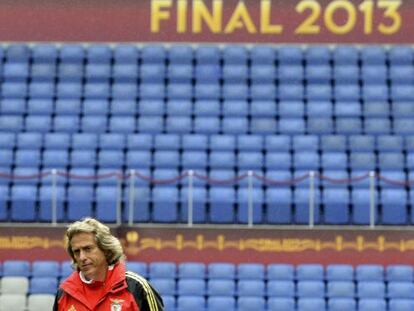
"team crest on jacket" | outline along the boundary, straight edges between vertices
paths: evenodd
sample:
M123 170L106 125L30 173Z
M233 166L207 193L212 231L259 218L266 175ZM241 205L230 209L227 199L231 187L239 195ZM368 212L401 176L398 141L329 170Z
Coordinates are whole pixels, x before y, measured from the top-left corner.
M125 301L121 299L110 299L111 301L111 309L109 310L114 311L121 311L122 309L122 303Z
M70 305L72 306L67 310L70 311L76 311L76 307L75 309L74 305Z

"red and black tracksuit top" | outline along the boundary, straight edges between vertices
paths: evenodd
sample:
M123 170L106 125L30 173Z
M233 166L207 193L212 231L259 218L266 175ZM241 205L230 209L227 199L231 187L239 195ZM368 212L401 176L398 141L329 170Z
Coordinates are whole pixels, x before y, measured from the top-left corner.
M83 281L80 276L79 272L73 272L61 285L57 293L53 310L56 311L164 311L162 299L155 289L149 283L146 279L132 272L126 271L124 263L120 262L109 269L108 270L105 282L93 282L89 284Z

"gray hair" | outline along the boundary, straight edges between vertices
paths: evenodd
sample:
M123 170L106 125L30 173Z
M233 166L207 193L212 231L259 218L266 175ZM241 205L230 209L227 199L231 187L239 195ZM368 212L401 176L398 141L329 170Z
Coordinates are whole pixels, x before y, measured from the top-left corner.
M74 269L78 269L76 261L71 246L71 241L73 237L77 234L84 233L90 233L94 234L96 243L100 250L102 250L105 255L108 265L112 265L117 263L121 260L125 260L125 257L121 243L116 237L111 234L109 227L103 224L95 219L91 218L85 218L80 221L77 221L69 225L65 234L66 245L66 249L68 253L72 259Z

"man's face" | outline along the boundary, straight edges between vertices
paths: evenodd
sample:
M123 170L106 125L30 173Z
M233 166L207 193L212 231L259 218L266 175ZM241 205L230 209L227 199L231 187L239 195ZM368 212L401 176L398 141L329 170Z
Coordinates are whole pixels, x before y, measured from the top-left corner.
M76 262L79 268L87 279L92 279L98 281L104 281L105 279L108 266L104 253L96 244L95 237L93 233L78 233L73 236L71 240L71 246L74 256Z

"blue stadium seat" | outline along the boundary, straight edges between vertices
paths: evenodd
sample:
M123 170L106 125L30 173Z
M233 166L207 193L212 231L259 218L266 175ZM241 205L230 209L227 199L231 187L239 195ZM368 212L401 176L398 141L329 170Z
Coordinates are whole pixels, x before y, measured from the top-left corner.
M264 297L243 297L239 297L239 298L237 302L238 310L241 311L246 311L254 309L257 310L265 310L265 301Z
M299 264L296 268L296 279L299 281L320 281L324 280L324 267L320 264Z
M399 135L414 135L414 123L412 119L408 118L395 118L394 121L394 134Z
M306 129L305 126L305 120L302 118L283 118L279 120L279 127L278 125L279 134L295 135L304 134Z
M322 200L322 204L324 204L324 222L328 224L347 224L349 221L350 212L349 208L350 202L350 197L349 193L347 189L335 189L325 188L323 192Z
M0 110L3 113L1 114L18 115L16 116L21 115L25 113L25 112L30 108L26 107L26 101L23 99L13 99L3 98L5 99L1 99L1 103Z
M140 186L134 188L133 197L126 191L124 193L125 198L124 199L125 208L123 210L123 220L128 222L130 214L132 214L132 222L148 222L150 219L150 203L151 195L150 190L148 186ZM132 197L133 201L130 201ZM132 210L130 209L132 205Z
M334 110L334 115L337 117L359 117L362 115L362 111L361 104L357 101L338 101L335 103ZM363 107L368 106L367 104Z
M179 279L183 280L184 279L200 279L204 280L206 276L206 266L204 263L194 262L183 262L179 264L178 265L178 275Z
M30 150L37 150L41 148L42 146L43 140L43 136L39 133L18 133L16 137L17 142L16 146L18 150L25 150L23 149Z
M268 297L290 298L294 298L296 294L295 289L295 284L293 281L285 280L269 280L267 283L267 292L266 292Z
M412 282L414 279L414 269L413 267L409 265L397 264L391 264L386 267L386 280L389 282Z
M29 99L27 103L27 111L30 116L46 116L50 117L53 112L53 100L51 99ZM27 128L27 119L29 116L26 119L26 130Z
M331 51L328 47L315 45L316 46L311 46L307 48L304 52L304 58L307 64L310 65L316 65L329 64L329 63L332 58Z
M265 276L265 267L263 264L253 263L240 263L237 268L237 278L240 280L264 280Z
M358 282L365 281L377 281L379 282L384 280L384 268L382 265L376 264L361 264L357 266L356 265L355 274L356 279Z
M136 100L138 96L138 92L139 92L137 84L133 82L127 83L117 82L113 82L112 87L111 94L114 101L125 101ZM124 106L123 109L129 108L129 106ZM118 111L121 107L117 107ZM126 113L123 110L122 113ZM149 91L148 88L147 91Z
M279 62L279 63L286 64L301 64L303 60L303 52L301 48L300 47L287 45L288 46L281 46L281 47L277 49L277 54Z
M129 64L132 63L137 62L139 55L139 50L135 45L131 44L118 44L114 47L113 52L113 56L115 63L125 63Z
M198 309L201 310L205 310L205 308L206 302L204 297L198 296L179 296L177 300L177 310L186 311L190 311Z
M330 264L326 266L326 279L329 281L353 281L354 279L354 269L352 265L342 264Z
M274 297L270 297L268 300L268 310L271 311L285 310L286 311L292 311L296 310L295 307L295 302L294 298L290 298L280 297L282 298Z
M204 108L205 111L212 110L213 115L217 115L221 114L226 117L232 118L237 117L245 117L248 115L249 111L249 103L245 100L224 100L221 105L221 107L219 103L215 104L210 104L210 108ZM196 107L195 105L195 110L197 107L197 106ZM216 101L212 102L216 103Z
M127 271L131 271L140 275L144 277L147 277L148 275L148 265L146 262L132 261L127 261L126 263L126 267Z
M328 309L331 311L339 311L343 310L356 311L357 307L356 300L352 298L333 298L328 300Z
M412 299L390 299L389 304L389 311L408 311L413 309L414 307L414 300Z
M323 282L324 281L304 281L300 279L299 279L297 283L297 295L299 299L304 298L321 298L325 297L325 286Z
M385 299L372 298L368 298L368 299L363 298L358 300L358 310L371 311L386 311L387 309L387 305Z
M250 196L251 196L253 213L252 216L252 223L262 223L264 219L263 202L264 204L264 193L262 189L255 188L251 190L251 194L250 194L248 189L239 188L236 195L236 200L238 205L237 212L237 219L239 223L247 223L249 220L249 210L248 212L249 206L249 200Z
M148 267L149 269L149 275L150 279L156 278L165 279L175 279L177 275L177 268L175 263L173 262L161 261L159 262L151 262Z
M119 189L115 186L108 186L105 185L96 187L96 195L95 193L96 201L96 214L97 219L103 222L116 222L118 217L118 199L122 197L122 193L119 193Z
M267 278L270 282L270 280L281 281L285 280L288 281L293 281L295 278L295 267L291 264L285 264L279 263L281 264L268 264L267 267Z
M206 220L206 213L207 193L206 188L196 187L192 189L192 193L193 218L193 222L198 223L204 223ZM181 221L186 222L188 221L188 213L189 213L188 209L189 199L188 188L182 188L180 194L180 201Z
M8 208L7 207L7 203L10 199L9 187L6 185L0 185L0 219L3 221L7 221L9 218Z
M37 260L32 262L32 270L31 268L32 274L31 272L32 277L58 277L60 272L60 265L57 261L49 260Z
M176 295L176 283L174 279L164 278L151 278L151 282L152 284L158 291L162 296L166 295L167 296L172 296Z
M236 265L232 263L216 262L212 262L208 264L207 269L207 277L210 281L214 279L215 280L234 280L236 277L236 273L237 269Z
M178 216L177 204L179 200L179 196L178 189L173 186L155 186L152 191L153 211L153 220L156 222L177 222Z
M143 133L156 134L162 133L164 129L164 122L162 117L160 116L140 116L138 120L138 124L137 128L139 133ZM120 121L121 123L124 118L121 117L119 121ZM128 131L130 127L131 126L128 126ZM130 119L133 120L133 118Z
M381 191L380 197L380 201L382 205L382 223L387 224L406 224L408 219L407 210L407 192L403 189L385 189Z
M78 116L68 116L64 115L60 116L61 115L57 115L54 117L53 124L53 131L56 132L61 133L59 132L68 133L77 133L80 128L80 121Z
M56 195L56 221L63 221L65 218L64 204L66 196L65 193L65 189L63 186L59 186L55 189L49 185L44 185L39 188L39 221L49 222L53 220L52 212L53 206L53 196Z
M236 197L235 190L229 187L220 187L216 186L214 187L210 187L209 195L208 199L210 203L210 221L214 223L230 223L234 222L234 205L236 201Z
M3 277L10 276L17 276L28 277L31 275L30 266L30 262L26 260L5 260L3 263L3 271L2 275Z
M54 294L56 291L58 287L58 281L56 277L37 277L33 276L30 280L29 293L29 295L38 294Z
M239 299L242 297L258 297L262 298L264 296L265 292L265 284L263 280L239 280L237 283L237 293L239 297Z
M177 292L179 296L205 296L206 289L205 280L199 279L179 279L177 283Z
M215 151L221 151L225 150L230 151L234 151L236 148L236 136L230 135L220 135L214 134L216 135L211 135L209 138L209 145L210 150Z
M75 116L81 113L81 103L80 99L60 99L58 98L55 102L55 113L59 116L67 116L65 115L71 116Z
M294 214L294 219L295 223L302 224L308 224L310 220L309 207L309 198L310 196L309 189L299 189L294 190L293 198L294 202L296 208ZM320 219L320 207L321 197L320 192L315 190L314 197L314 223L319 223Z
M284 100L280 100L277 107L278 109L278 114L282 117L294 117L292 118L299 117L303 117L305 113L305 107L304 102L300 100L296 101Z
M305 298L299 298L297 301L298 310L305 311L309 311L318 310L322 311L326 310L326 303L324 298L314 298L309 297Z
M355 283L352 281L329 281L327 284L327 297L331 299L332 298L354 298L355 296Z
M28 221L33 222L37 220L36 210L37 190L36 186L32 185L14 185L11 189L11 202L12 200L11 209L11 220L20 222L24 221Z
M362 298L385 298L385 283L381 281L359 281L357 285L357 297Z
M103 115L104 115L108 114L109 110L109 100L107 99L85 99L83 102L83 108L82 113L83 111L84 116Z
M86 50L86 58L89 63L109 63L112 58L112 50L110 46L106 44L91 44Z
M92 210L92 203L95 199L93 187L85 185L79 186L81 185L72 185L68 187L67 194L67 217L69 221L74 221L88 216L91 217L95 216Z
M272 189L268 188L265 194L267 217L266 219L268 223L282 223L289 224L292 219L293 201L291 189L287 188L280 188ZM274 176L269 171L266 176L268 180L270 177L272 181L276 179L272 178L280 176ZM279 183L284 182L278 178L277 180Z
M192 101L190 100L186 100L170 99L166 104L166 110L167 116L190 116L192 113Z
M209 296L207 299L207 311L235 311L236 309L235 310L236 301L234 297L225 297Z
M413 300L414 298L414 285L412 282L400 281L389 281L387 287L387 294L388 298L395 299L409 299Z
M22 131L23 127L23 117L21 116L2 115L1 117L0 115L0 131L3 132L12 132L17 133Z
M250 133L252 134L267 135L276 134L277 130L277 122L275 118L263 117L253 117L250 122Z

